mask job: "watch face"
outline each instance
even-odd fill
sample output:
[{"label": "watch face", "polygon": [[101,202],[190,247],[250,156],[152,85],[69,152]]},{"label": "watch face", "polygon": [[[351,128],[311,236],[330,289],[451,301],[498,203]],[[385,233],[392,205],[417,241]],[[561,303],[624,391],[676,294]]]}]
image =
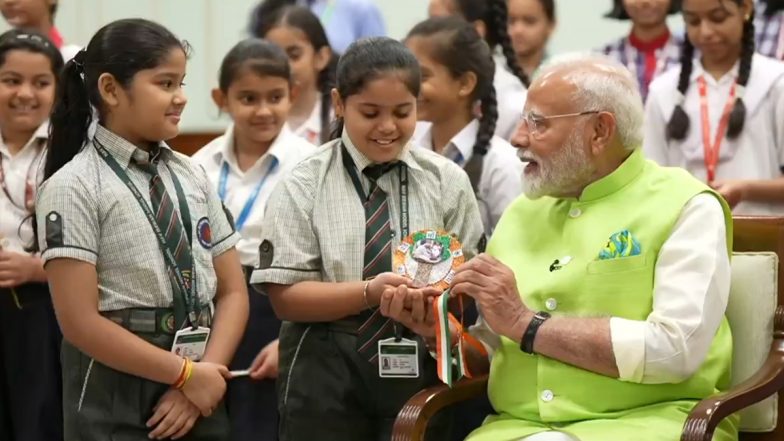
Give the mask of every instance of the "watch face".
[{"label": "watch face", "polygon": [[430,286],[444,290],[448,288],[454,276],[456,268],[465,261],[461,244],[454,236],[442,230],[421,230],[404,238],[393,254],[393,263],[396,273],[410,278],[414,281],[416,286]]}]

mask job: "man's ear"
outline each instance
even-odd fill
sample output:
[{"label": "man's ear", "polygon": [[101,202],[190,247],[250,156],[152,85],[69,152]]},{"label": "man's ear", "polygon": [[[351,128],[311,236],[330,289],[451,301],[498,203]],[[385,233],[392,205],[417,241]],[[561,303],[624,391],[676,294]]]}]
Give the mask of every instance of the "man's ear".
[{"label": "man's ear", "polygon": [[606,149],[611,143],[617,131],[617,123],[614,114],[609,112],[599,112],[596,117],[593,123],[593,133],[591,137],[591,148],[592,154],[597,155]]}]

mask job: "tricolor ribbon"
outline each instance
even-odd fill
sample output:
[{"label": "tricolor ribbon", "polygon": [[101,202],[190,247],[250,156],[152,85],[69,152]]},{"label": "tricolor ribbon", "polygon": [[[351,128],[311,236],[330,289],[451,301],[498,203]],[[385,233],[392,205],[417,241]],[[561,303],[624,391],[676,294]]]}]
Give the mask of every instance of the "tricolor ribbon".
[{"label": "tricolor ribbon", "polygon": [[[464,330],[462,321],[463,305],[462,296],[458,296],[461,318],[460,322],[449,312],[448,305],[451,291],[447,290],[433,300],[433,307],[436,325],[436,356],[438,377],[451,388],[456,380],[473,377],[468,367],[467,352],[467,345],[472,345],[482,356],[488,356],[484,346],[476,339]],[[453,343],[449,323],[455,328],[456,342]],[[455,377],[452,366],[456,366],[457,377]],[[452,350],[456,344],[457,350],[455,355]]]}]

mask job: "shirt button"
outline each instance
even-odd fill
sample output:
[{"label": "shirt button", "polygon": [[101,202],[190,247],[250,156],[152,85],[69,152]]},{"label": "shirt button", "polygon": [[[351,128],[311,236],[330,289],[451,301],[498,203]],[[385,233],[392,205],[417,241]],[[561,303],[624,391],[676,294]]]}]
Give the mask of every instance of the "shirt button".
[{"label": "shirt button", "polygon": [[576,218],[580,216],[581,216],[582,212],[581,209],[574,207],[576,208],[572,208],[569,212],[569,216],[572,218]]},{"label": "shirt button", "polygon": [[541,395],[541,397],[542,401],[547,402],[549,402],[553,400],[554,396],[552,391],[550,390],[544,390]]},{"label": "shirt button", "polygon": [[553,298],[548,298],[545,302],[545,307],[550,311],[552,311],[556,310],[557,306],[557,300]]}]

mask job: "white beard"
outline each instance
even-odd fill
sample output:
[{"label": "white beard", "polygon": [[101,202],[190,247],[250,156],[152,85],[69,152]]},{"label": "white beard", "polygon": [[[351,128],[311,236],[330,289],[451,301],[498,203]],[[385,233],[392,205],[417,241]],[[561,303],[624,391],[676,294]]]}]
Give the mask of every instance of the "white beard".
[{"label": "white beard", "polygon": [[579,188],[595,173],[595,168],[590,162],[585,148],[581,145],[582,141],[578,130],[574,130],[561,149],[546,161],[528,151],[525,156],[532,158],[539,165],[536,174],[527,175],[523,174],[522,181],[524,195],[530,199],[536,199],[546,196],[554,196],[564,194]]}]

